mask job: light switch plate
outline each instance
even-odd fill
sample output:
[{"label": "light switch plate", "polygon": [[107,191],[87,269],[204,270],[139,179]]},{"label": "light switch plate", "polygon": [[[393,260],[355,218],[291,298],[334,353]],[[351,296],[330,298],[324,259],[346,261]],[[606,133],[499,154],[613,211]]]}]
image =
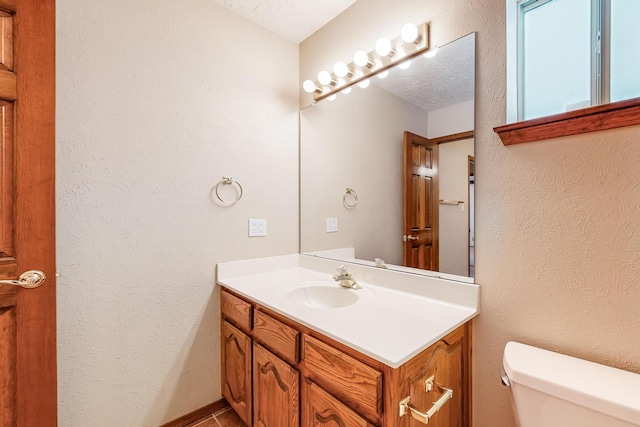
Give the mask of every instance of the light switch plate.
[{"label": "light switch plate", "polygon": [[267,235],[267,223],[266,219],[249,219],[249,237],[263,237]]},{"label": "light switch plate", "polygon": [[338,231],[338,219],[336,218],[326,218],[326,231],[327,233],[336,232]]}]

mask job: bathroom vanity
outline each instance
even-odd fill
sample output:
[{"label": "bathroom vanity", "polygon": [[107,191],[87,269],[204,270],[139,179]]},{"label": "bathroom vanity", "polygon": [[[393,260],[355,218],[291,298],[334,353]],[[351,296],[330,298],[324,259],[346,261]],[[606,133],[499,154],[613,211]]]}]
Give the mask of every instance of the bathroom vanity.
[{"label": "bathroom vanity", "polygon": [[360,426],[405,427],[422,425],[429,410],[429,425],[439,427],[470,426],[471,318],[477,314],[478,285],[447,281],[358,265],[348,265],[349,270],[363,288],[358,290],[342,288],[330,276],[339,262],[303,255],[288,256],[219,264],[218,281],[221,286],[221,318],[222,394],[247,425],[272,427],[317,426]]}]

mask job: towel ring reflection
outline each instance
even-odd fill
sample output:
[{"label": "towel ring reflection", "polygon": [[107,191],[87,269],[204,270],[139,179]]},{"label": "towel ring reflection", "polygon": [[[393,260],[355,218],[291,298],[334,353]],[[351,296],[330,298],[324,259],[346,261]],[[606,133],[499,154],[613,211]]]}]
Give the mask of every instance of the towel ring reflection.
[{"label": "towel ring reflection", "polygon": [[[243,193],[243,189],[241,185],[231,177],[227,177],[223,176],[221,180],[216,184],[214,186],[212,190],[212,195],[215,195],[215,198],[220,202],[221,206],[228,207],[233,205],[239,201],[242,197]],[[223,199],[219,192],[220,185],[230,185],[234,188],[236,192],[236,196],[234,200],[227,200]]]},{"label": "towel ring reflection", "polygon": [[358,196],[356,192],[356,191],[351,188],[346,188],[345,194],[343,196],[343,205],[348,209],[352,209],[357,205],[358,201]]}]

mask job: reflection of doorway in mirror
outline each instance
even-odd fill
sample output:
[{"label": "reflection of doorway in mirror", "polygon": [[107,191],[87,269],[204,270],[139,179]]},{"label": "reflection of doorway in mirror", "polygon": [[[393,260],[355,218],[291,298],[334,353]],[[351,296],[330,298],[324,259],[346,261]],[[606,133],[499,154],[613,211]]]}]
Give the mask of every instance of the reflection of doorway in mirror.
[{"label": "reflection of doorway in mirror", "polygon": [[439,230],[439,271],[464,276],[469,276],[470,262],[469,183],[469,156],[474,155],[474,138],[462,134],[459,138],[439,138],[439,166],[438,164],[440,201],[439,211],[440,215]]}]

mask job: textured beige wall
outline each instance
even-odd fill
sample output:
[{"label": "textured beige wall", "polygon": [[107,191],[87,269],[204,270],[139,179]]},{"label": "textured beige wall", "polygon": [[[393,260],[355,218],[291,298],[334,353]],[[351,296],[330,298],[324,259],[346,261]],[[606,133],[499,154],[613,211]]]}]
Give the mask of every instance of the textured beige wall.
[{"label": "textured beige wall", "polygon": [[[473,417],[475,427],[514,427],[507,388],[500,386],[498,371],[505,342],[516,340],[622,368],[640,372],[640,252],[640,191],[638,187],[640,168],[639,126],[508,147],[502,145],[491,128],[505,122],[505,0],[361,0],[302,44],[300,52],[300,79],[304,80],[337,61],[348,59],[358,48],[371,49],[377,37],[396,35],[405,21],[431,21],[432,44],[440,44],[477,30],[476,143],[476,281],[481,285],[481,313],[474,323]],[[301,93],[301,105],[309,104],[309,95]]]},{"label": "textured beige wall", "polygon": [[[297,125],[298,121],[298,46],[206,0],[167,1],[159,0],[57,0],[57,207],[58,289],[59,426],[156,426],[220,399],[219,305],[215,285],[215,263],[298,251]],[[244,197],[233,207],[221,208],[210,200],[209,189],[225,175],[230,175],[244,186]],[[247,238],[249,217],[268,219],[268,237]]]}]

